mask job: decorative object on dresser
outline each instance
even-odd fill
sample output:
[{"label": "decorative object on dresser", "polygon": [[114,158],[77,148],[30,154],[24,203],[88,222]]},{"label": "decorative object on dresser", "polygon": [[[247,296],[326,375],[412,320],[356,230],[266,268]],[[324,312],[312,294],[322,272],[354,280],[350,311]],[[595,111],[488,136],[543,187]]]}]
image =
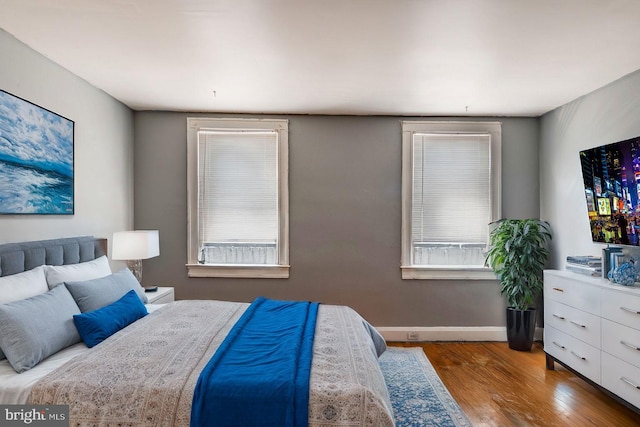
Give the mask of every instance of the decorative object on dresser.
[{"label": "decorative object on dresser", "polygon": [[618,246],[608,246],[602,249],[602,277],[606,279],[611,271],[618,265],[623,257],[623,248]]},{"label": "decorative object on dresser", "polygon": [[134,231],[127,231],[117,232],[113,234],[112,251],[112,259],[117,260],[126,260],[129,268],[142,285],[142,260],[152,258],[159,255],[159,234],[158,230],[136,230]]},{"label": "decorative object on dresser", "polygon": [[640,414],[640,287],[616,285],[605,279],[574,274],[564,271],[544,270],[544,346],[547,368],[554,369],[554,362],[558,362],[590,383],[607,391],[627,406]]},{"label": "decorative object on dresser", "polygon": [[543,289],[543,269],[549,254],[546,244],[552,239],[550,226],[546,221],[535,219],[502,219],[491,224],[495,227],[490,231],[489,242],[489,249],[485,262],[496,273],[501,285],[500,292],[507,298],[508,306],[506,310],[507,320],[507,339],[510,349],[521,351],[530,351],[532,346],[536,320],[536,310],[533,306],[536,298]]},{"label": "decorative object on dresser", "polygon": [[608,279],[617,284],[625,286],[632,286],[636,283],[637,270],[634,264],[635,260],[631,259],[630,260],[622,263],[609,272]]}]

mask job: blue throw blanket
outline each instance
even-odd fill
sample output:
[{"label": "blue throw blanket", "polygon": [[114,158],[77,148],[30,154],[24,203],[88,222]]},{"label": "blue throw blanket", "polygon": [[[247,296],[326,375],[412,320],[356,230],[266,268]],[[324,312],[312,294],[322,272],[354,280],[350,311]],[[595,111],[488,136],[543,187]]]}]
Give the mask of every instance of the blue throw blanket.
[{"label": "blue throw blanket", "polygon": [[235,325],[201,373],[194,392],[190,423],[192,427],[217,426],[244,427],[263,426],[267,427],[308,426],[309,380],[318,303],[277,301],[259,297],[251,304]]}]

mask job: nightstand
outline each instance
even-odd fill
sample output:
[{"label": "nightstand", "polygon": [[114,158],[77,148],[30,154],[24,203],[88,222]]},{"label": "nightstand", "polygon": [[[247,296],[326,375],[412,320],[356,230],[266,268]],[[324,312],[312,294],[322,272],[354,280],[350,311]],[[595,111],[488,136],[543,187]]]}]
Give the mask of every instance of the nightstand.
[{"label": "nightstand", "polygon": [[173,287],[158,287],[158,290],[153,292],[147,292],[145,293],[148,299],[148,304],[162,304],[172,302],[175,300],[174,289]]}]

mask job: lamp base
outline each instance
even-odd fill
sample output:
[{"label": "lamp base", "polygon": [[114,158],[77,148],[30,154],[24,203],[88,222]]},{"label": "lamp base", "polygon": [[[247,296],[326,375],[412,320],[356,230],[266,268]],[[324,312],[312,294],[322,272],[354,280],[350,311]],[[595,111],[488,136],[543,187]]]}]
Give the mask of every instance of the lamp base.
[{"label": "lamp base", "polygon": [[143,260],[140,259],[136,260],[128,260],[127,263],[128,268],[129,268],[140,284],[142,284],[142,261]]}]

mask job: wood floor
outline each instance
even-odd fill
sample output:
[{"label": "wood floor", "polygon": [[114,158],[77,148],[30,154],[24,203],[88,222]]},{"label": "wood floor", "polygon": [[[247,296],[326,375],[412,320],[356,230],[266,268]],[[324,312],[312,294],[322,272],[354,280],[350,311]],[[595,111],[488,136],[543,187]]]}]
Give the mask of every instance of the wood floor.
[{"label": "wood floor", "polygon": [[570,427],[615,427],[640,426],[640,415],[634,412],[576,376],[557,363],[555,370],[546,370],[542,344],[536,342],[531,352],[520,352],[509,349],[505,342],[463,342],[431,342],[425,343],[389,343],[390,346],[421,346],[443,382],[469,418],[475,427],[513,426]]}]

